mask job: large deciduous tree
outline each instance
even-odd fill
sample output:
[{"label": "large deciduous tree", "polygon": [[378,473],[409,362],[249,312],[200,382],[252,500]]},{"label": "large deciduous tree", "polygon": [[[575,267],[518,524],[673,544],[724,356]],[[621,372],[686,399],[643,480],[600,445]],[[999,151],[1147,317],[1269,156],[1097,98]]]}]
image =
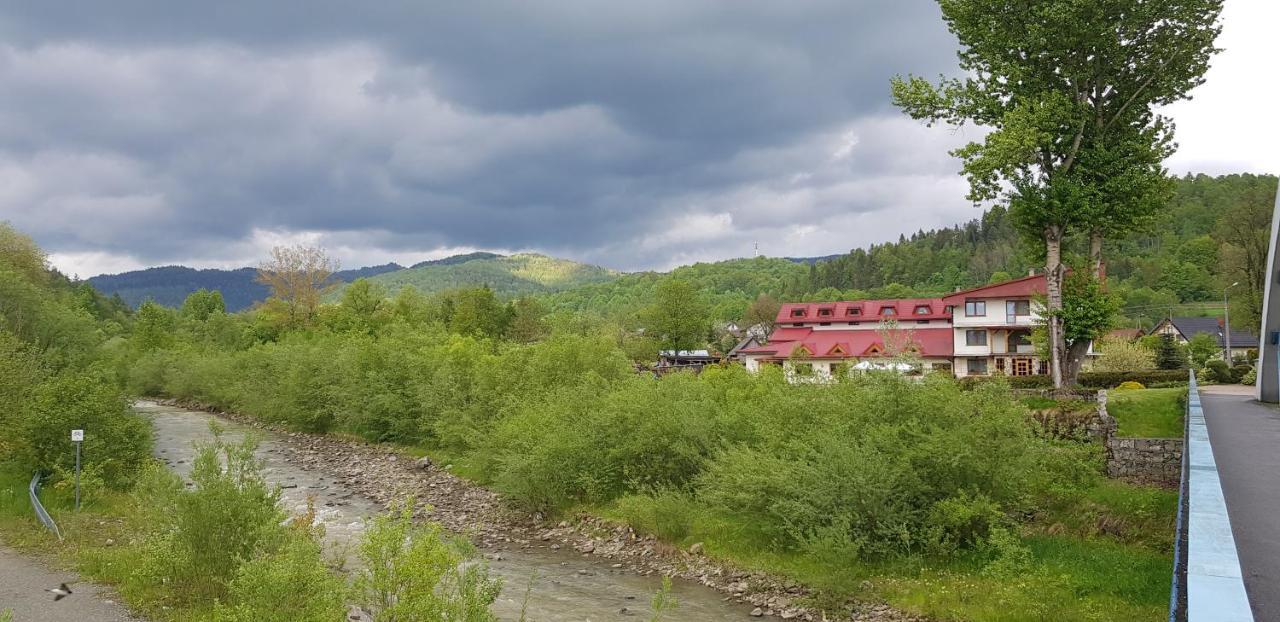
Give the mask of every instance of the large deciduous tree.
[{"label": "large deciduous tree", "polygon": [[646,325],[646,333],[656,338],[662,348],[677,351],[694,349],[705,344],[709,333],[710,323],[707,306],[702,300],[698,291],[688,281],[668,277],[657,284],[652,305],[646,309],[643,318]]},{"label": "large deciduous tree", "polygon": [[288,247],[279,246],[272,249],[270,258],[261,264],[258,270],[257,281],[266,285],[271,289],[271,297],[280,302],[285,310],[287,323],[292,326],[307,324],[314,319],[324,293],[333,286],[332,275],[338,268],[338,262],[329,256],[323,248],[297,245]]},{"label": "large deciduous tree", "polygon": [[1073,232],[1089,236],[1093,270],[1100,272],[1102,237],[1142,224],[1169,193],[1161,163],[1172,149],[1172,126],[1153,109],[1185,98],[1203,79],[1217,34],[1221,0],[938,0],[949,30],[960,39],[959,66],[967,75],[933,84],[917,76],[893,79],[893,101],[915,119],[959,125],[970,122],[989,129],[983,140],[957,149],[974,201],[1006,200],[1019,229],[1040,241],[1045,260],[1051,366],[1055,387],[1070,382],[1067,347],[1062,315],[1064,274],[1063,243]]}]

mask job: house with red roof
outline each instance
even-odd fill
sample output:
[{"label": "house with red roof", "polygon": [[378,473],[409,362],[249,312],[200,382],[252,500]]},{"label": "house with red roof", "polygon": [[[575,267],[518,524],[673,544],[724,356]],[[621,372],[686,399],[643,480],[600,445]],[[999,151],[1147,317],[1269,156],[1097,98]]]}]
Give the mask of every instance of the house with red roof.
[{"label": "house with red roof", "polygon": [[1046,374],[1047,363],[1039,360],[1029,336],[1042,317],[1035,296],[1045,292],[1045,278],[1040,274],[961,291],[939,298],[783,304],[775,321],[776,327],[765,343],[738,351],[748,370],[755,371],[762,365],[781,364],[792,381],[820,382],[855,370],[894,369],[905,373],[946,372],[957,376],[1003,374],[1014,375]]}]

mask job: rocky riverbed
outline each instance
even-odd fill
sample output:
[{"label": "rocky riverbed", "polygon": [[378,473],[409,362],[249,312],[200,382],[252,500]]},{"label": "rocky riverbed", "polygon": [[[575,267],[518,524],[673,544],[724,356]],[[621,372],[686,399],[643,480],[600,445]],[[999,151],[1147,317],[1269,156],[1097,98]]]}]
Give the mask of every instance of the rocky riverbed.
[{"label": "rocky riverbed", "polygon": [[[309,484],[308,488],[329,494],[315,496],[320,514],[350,505],[363,506],[371,502],[383,507],[410,494],[418,501],[417,513],[473,540],[495,571],[518,583],[527,563],[505,571],[514,559],[540,564],[534,591],[541,581],[562,582],[553,575],[568,572],[580,578],[586,573],[643,577],[669,576],[716,590],[724,610],[712,612],[713,607],[688,605],[706,600],[706,595],[688,593],[689,586],[677,583],[676,595],[683,603],[672,619],[699,620],[768,617],[802,620],[846,620],[886,622],[914,622],[924,620],[879,604],[851,604],[841,612],[820,612],[802,605],[809,593],[803,586],[758,572],[747,572],[704,555],[699,544],[683,550],[637,533],[629,527],[586,515],[552,523],[535,514],[518,511],[503,503],[498,494],[462,478],[426,459],[415,459],[392,446],[374,444],[327,435],[299,433],[274,428],[229,413],[212,412],[222,418],[269,432],[270,444],[263,449],[304,472],[319,474],[329,483]],[[620,606],[615,612],[623,616],[645,611],[647,595],[643,601]],[[155,404],[200,409],[199,405],[162,401]],[[338,521],[338,529],[359,527]],[[271,478],[287,487],[289,480]],[[147,402],[140,402],[140,410],[147,411]]]}]

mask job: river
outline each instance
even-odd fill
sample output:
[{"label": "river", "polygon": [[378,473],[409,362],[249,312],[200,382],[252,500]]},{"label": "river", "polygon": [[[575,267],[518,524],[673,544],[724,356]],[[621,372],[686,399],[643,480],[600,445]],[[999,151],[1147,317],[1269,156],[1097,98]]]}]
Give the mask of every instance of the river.
[{"label": "river", "polygon": [[[493,609],[501,620],[518,620],[523,606],[530,621],[565,621],[648,620],[650,598],[662,585],[659,577],[641,575],[613,568],[607,561],[583,556],[571,550],[523,549],[503,550],[498,558],[487,561],[493,575],[501,577],[505,583]],[[327,549],[337,554],[349,553],[363,528],[364,519],[383,510],[378,503],[344,487],[341,483],[314,470],[304,470],[285,460],[281,445],[272,433],[254,429],[262,441],[258,451],[267,480],[282,487],[282,500],[290,514],[304,513],[309,497],[314,499],[318,519],[325,524]],[[203,412],[139,401],[134,408],[151,419],[155,430],[155,455],[181,475],[188,475],[196,441],[211,441],[210,422],[216,420],[226,431],[225,437],[232,441],[240,440],[248,428]],[[726,601],[724,594],[690,581],[674,580],[672,591],[679,603],[677,610],[664,616],[663,620],[716,621],[749,619],[749,607]],[[536,577],[529,592],[530,577]]]}]

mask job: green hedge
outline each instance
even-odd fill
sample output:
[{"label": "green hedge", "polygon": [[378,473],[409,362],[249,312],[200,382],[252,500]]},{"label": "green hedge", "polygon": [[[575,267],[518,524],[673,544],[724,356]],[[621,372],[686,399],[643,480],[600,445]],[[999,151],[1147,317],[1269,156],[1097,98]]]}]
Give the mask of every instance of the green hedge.
[{"label": "green hedge", "polygon": [[[1118,372],[1083,372],[1079,374],[1078,383],[1080,387],[1091,389],[1111,389],[1126,381],[1138,382],[1148,387],[1158,384],[1165,386],[1178,383],[1185,383],[1188,378],[1188,372],[1184,370],[1148,370],[1144,371]],[[1051,376],[1045,375],[1032,375],[1030,376],[975,376],[958,379],[965,388],[970,389],[980,384],[1000,378],[1007,382],[1011,388],[1052,388]]]}]

